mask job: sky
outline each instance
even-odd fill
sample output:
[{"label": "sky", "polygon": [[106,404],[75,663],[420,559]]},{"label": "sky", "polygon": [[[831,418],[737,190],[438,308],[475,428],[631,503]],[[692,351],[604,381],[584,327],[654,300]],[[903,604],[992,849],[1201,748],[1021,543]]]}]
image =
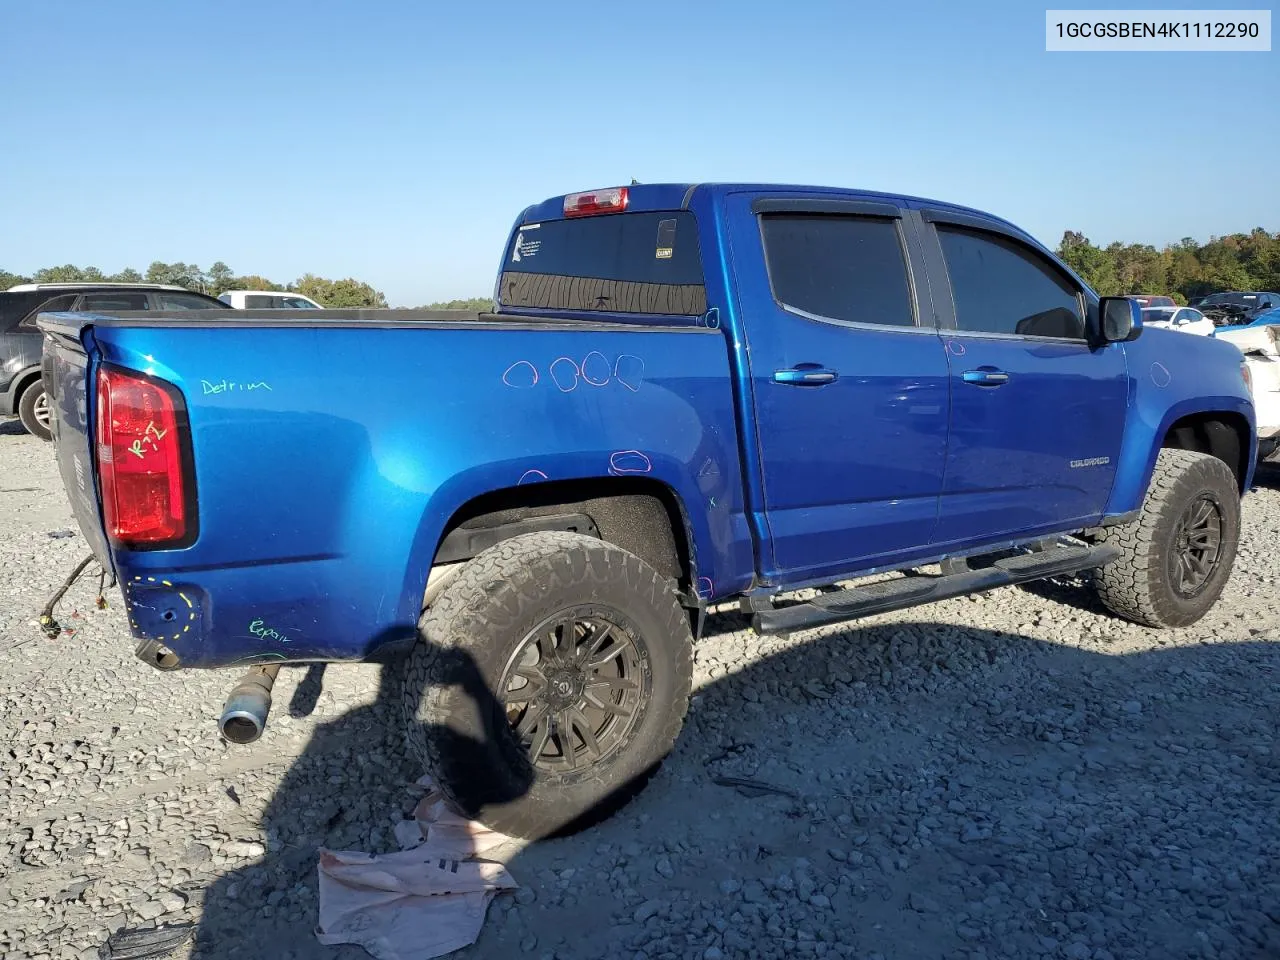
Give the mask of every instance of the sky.
[{"label": "sky", "polygon": [[489,294],[509,228],[524,206],[566,192],[631,182],[766,181],[886,190],[971,205],[1008,218],[1054,248],[1067,228],[1102,244],[1116,240],[1156,244],[1280,225],[1280,53],[1047,53],[1044,7],[1022,2],[860,4],[837,0],[642,3],[299,0],[3,0],[0,35],[0,268],[21,274],[53,264],[95,265],[109,273],[159,260],[226,264],[285,283],[305,273],[363,279],[386,293],[393,307]]}]

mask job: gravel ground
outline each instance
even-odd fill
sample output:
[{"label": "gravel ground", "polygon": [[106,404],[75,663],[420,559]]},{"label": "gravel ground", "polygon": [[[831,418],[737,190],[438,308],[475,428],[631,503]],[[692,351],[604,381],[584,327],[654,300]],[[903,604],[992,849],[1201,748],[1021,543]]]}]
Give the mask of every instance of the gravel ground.
[{"label": "gravel ground", "polygon": [[[1280,571],[1280,481],[1271,474],[1245,502],[1244,544],[1224,601],[1193,629],[1154,633],[1106,617],[1084,587],[1071,581],[1004,590],[782,639],[753,637],[732,611],[713,617],[696,661],[698,691],[678,750],[639,800],[609,822],[580,835],[514,852],[508,865],[523,889],[493,902],[481,940],[460,956],[562,958],[1071,958],[1280,958],[1279,612],[1273,600]],[[175,957],[360,958],[364,951],[315,943],[315,847],[391,850],[393,823],[414,805],[417,771],[402,758],[394,723],[395,668],[348,666],[282,671],[269,733],[253,747],[226,747],[213,732],[222,699],[236,677],[227,671],[162,674],[135,662],[117,593],[106,611],[95,609],[96,578],[72,588],[59,615],[68,632],[46,641],[32,624],[38,608],[87,549],[73,523],[47,446],[0,422],[0,726],[8,746],[0,757],[0,958],[91,958],[118,927],[192,920],[200,931]],[[788,793],[748,793],[714,781],[727,776],[765,782]]]}]

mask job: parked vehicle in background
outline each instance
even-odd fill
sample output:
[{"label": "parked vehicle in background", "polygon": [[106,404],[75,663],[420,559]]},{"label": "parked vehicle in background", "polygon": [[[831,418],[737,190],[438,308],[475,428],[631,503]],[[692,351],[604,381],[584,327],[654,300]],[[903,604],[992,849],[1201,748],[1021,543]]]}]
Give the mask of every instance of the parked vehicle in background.
[{"label": "parked vehicle in background", "polygon": [[[640,790],[676,740],[690,700],[694,641],[710,603],[735,602],[760,634],[792,632],[1044,577],[1086,573],[1114,614],[1153,627],[1188,626],[1211,610],[1229,578],[1256,457],[1253,405],[1237,347],[1143,327],[1137,302],[1096,295],[1050,251],[1006,220],[944,202],[823,187],[666,183],[587,191],[535,203],[517,217],[502,258],[493,313],[462,321],[432,321],[427,313],[329,310],[281,324],[264,315],[229,324],[59,315],[41,317],[60,471],[84,536],[122,587],[139,658],[162,669],[258,664],[227,703],[220,728],[227,739],[249,743],[263,732],[279,662],[384,659],[401,664],[408,746],[463,811],[506,833],[536,838],[607,815]],[[377,373],[357,404],[332,378],[357,360]]]},{"label": "parked vehicle in background", "polygon": [[[1238,347],[1243,354],[1250,374],[1258,437],[1258,455],[1260,461],[1280,461],[1280,310],[1273,310],[1248,325],[1218,328],[1214,338],[1229,342]],[[1260,322],[1269,317],[1270,323]]]},{"label": "parked vehicle in background", "polygon": [[1127,295],[1129,299],[1137,301],[1143,308],[1160,306],[1171,307],[1178,306],[1172,297],[1161,295]]},{"label": "parked vehicle in background", "polygon": [[225,305],[210,297],[174,285],[103,283],[29,283],[14,286],[0,293],[0,417],[17,415],[29,433],[50,441],[50,410],[40,372],[42,336],[34,322],[38,313],[66,311],[115,313],[144,310],[176,315],[180,310],[225,309]]},{"label": "parked vehicle in background", "polygon": [[1266,326],[1280,325],[1280,308],[1263,311],[1258,314],[1248,324],[1236,324],[1216,327],[1216,335],[1247,329]]},{"label": "parked vehicle in background", "polygon": [[1273,309],[1280,308],[1280,293],[1231,291],[1208,295],[1194,305],[1213,321],[1216,326],[1235,326],[1247,324],[1260,314]]},{"label": "parked vehicle in background", "polygon": [[322,305],[310,298],[298,293],[275,291],[256,291],[239,290],[225,292],[217,296],[219,300],[235,309],[325,309]]},{"label": "parked vehicle in background", "polygon": [[1143,326],[1172,329],[1180,332],[1212,337],[1215,329],[1213,322],[1195,308],[1162,306],[1142,308]]}]

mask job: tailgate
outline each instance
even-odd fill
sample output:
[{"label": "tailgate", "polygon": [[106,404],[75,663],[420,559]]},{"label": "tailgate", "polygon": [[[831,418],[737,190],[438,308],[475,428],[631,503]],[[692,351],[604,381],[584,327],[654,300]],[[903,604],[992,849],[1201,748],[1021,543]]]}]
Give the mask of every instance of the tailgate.
[{"label": "tailgate", "polygon": [[113,570],[104,530],[92,447],[94,434],[91,380],[94,364],[84,344],[91,324],[85,314],[40,314],[37,324],[45,334],[42,364],[42,378],[51,403],[53,436],[58,464],[70,503],[81,531],[97,559],[105,570]]}]

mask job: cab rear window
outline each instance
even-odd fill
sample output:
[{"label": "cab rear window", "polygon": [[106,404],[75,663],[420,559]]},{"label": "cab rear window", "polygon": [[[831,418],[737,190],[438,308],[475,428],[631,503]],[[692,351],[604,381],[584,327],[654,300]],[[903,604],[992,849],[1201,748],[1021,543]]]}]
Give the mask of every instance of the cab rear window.
[{"label": "cab rear window", "polygon": [[697,316],[706,312],[706,292],[694,217],[688,210],[600,215],[528,224],[517,230],[506,252],[499,287],[499,302],[502,306],[562,310]]}]

